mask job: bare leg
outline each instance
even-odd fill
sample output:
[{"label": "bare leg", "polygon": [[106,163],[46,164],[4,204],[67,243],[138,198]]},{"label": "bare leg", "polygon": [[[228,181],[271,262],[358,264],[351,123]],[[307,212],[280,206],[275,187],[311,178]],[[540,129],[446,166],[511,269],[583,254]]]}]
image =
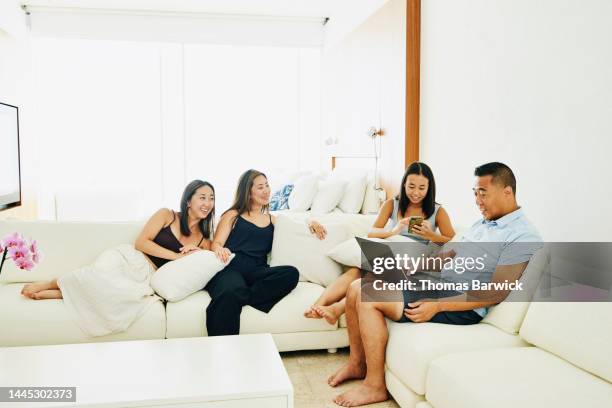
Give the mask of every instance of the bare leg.
[{"label": "bare leg", "polygon": [[384,401],[388,398],[384,375],[385,352],[388,339],[388,330],[386,324],[385,317],[395,320],[400,320],[404,306],[402,302],[361,302],[358,307],[359,320],[361,333],[367,366],[367,374],[362,384],[334,398],[335,403],[342,406],[359,406]]},{"label": "bare leg", "polygon": [[329,286],[325,290],[313,305],[309,309],[305,311],[304,316],[311,318],[322,318],[323,316],[316,312],[315,307],[318,306],[327,306],[339,301],[345,297],[348,289],[352,282],[360,278],[361,274],[360,270],[357,268],[350,268],[339,277]]},{"label": "bare leg", "polygon": [[329,306],[313,306],[314,311],[320,316],[324,318],[329,324],[334,325],[342,314],[345,312],[345,307],[346,299],[341,299],[341,300]]},{"label": "bare leg", "polygon": [[40,281],[24,285],[23,290],[22,288],[21,294],[27,297],[33,298],[33,295],[38,292],[46,290],[59,290],[57,283],[57,279],[49,281]]},{"label": "bare leg", "polygon": [[44,290],[34,293],[32,298],[36,300],[49,299],[63,299],[61,290],[57,289],[51,289],[49,290]]},{"label": "bare leg", "polygon": [[364,351],[360,333],[359,320],[357,309],[361,299],[361,280],[356,280],[351,284],[347,293],[346,302],[346,312],[348,331],[350,351],[349,359],[348,363],[328,378],[328,385],[334,387],[349,379],[356,378],[364,378],[366,371],[366,364]]}]

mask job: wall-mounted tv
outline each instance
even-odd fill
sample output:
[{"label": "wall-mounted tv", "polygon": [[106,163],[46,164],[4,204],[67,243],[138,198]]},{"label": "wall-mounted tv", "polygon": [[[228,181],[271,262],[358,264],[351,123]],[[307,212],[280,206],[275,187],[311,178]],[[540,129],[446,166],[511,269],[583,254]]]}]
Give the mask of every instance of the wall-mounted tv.
[{"label": "wall-mounted tv", "polygon": [[20,167],[19,144],[19,130],[18,107],[0,102],[0,210],[9,208],[21,205],[21,190]]}]

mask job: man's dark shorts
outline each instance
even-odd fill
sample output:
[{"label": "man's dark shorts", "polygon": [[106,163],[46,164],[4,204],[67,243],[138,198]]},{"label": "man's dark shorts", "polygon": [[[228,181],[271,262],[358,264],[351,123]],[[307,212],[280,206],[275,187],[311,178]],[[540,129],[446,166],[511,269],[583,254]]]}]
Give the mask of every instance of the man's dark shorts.
[{"label": "man's dark shorts", "polygon": [[[483,318],[473,310],[469,310],[467,311],[446,311],[440,312],[433,316],[434,317],[429,322],[458,325],[467,325],[479,323]],[[404,308],[409,308],[408,304],[424,298],[432,299],[455,296],[461,294],[457,292],[447,291],[419,291],[403,290]],[[402,314],[402,318],[397,321],[401,323],[412,322],[405,314]]]}]

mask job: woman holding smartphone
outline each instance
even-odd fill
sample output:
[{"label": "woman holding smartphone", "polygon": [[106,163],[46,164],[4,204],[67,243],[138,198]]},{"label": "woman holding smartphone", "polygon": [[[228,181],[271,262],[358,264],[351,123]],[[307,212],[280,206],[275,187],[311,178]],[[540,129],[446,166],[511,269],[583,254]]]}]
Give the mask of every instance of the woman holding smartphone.
[{"label": "woman holding smartphone", "polygon": [[[435,201],[436,191],[434,175],[429,166],[421,162],[414,162],[408,166],[402,179],[400,192],[395,198],[385,201],[371,230],[368,234],[368,238],[387,238],[394,235],[403,235],[423,243],[432,242],[443,244],[451,240],[455,234],[448,213]],[[328,287],[317,301],[303,314],[308,318],[325,318],[329,324],[335,324],[337,320],[344,312],[345,308],[344,299],[347,289],[353,281],[361,277],[361,270],[357,268],[350,268]],[[384,229],[390,219],[394,226],[389,230]]]}]

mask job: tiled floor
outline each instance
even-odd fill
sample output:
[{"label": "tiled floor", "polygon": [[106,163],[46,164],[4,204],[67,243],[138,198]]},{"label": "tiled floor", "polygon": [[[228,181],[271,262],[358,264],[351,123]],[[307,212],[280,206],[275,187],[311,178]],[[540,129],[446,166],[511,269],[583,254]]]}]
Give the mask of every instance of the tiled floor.
[{"label": "tiled floor", "polygon": [[[281,353],[282,359],[294,388],[295,408],[315,408],[338,407],[331,401],[334,396],[345,391],[359,382],[350,381],[335,388],[330,387],[327,383],[327,377],[348,361],[348,349],[341,349],[336,354],[331,354],[324,350]],[[367,406],[374,408],[395,408],[399,406],[392,400]]]}]

